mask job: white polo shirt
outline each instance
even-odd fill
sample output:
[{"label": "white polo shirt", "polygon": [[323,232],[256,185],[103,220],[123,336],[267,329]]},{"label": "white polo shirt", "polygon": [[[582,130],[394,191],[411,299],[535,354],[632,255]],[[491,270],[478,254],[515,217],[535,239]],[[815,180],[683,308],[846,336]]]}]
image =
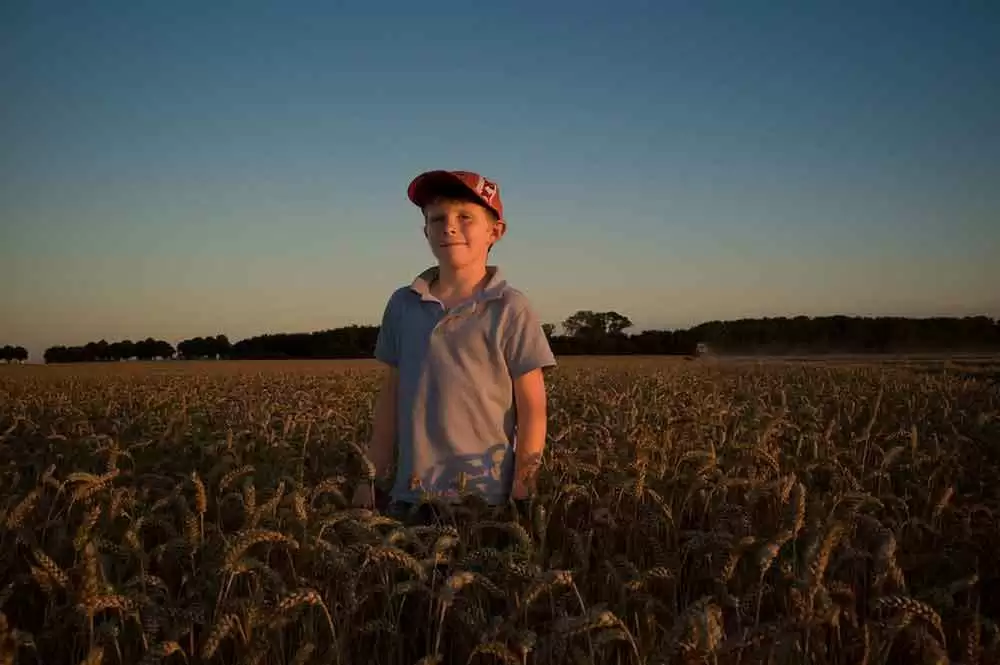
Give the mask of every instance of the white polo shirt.
[{"label": "white polo shirt", "polygon": [[399,369],[397,416],[397,469],[391,497],[394,501],[418,502],[423,491],[450,497],[457,495],[460,472],[465,472],[467,491],[477,493],[493,504],[506,502],[513,482],[516,417],[513,390],[513,379],[534,369],[555,366],[556,362],[539,320],[525,295],[508,285],[496,266],[489,266],[486,288],[449,310],[428,289],[438,270],[435,266],[423,272],[410,285],[399,288],[391,296],[385,308],[375,350],[375,358]]}]

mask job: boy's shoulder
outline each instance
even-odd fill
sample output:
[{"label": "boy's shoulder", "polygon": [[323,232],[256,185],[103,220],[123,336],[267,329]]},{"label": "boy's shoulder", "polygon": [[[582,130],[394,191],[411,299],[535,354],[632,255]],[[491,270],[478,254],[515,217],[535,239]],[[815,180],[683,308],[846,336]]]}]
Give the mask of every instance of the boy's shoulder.
[{"label": "boy's shoulder", "polygon": [[390,294],[387,301],[390,306],[398,303],[403,300],[416,295],[413,291],[411,285],[407,284],[408,285],[401,285],[395,288]]},{"label": "boy's shoulder", "polygon": [[518,314],[522,312],[531,312],[533,307],[530,298],[522,291],[508,284],[506,284],[502,292],[498,294],[497,299],[502,308],[512,314]]}]

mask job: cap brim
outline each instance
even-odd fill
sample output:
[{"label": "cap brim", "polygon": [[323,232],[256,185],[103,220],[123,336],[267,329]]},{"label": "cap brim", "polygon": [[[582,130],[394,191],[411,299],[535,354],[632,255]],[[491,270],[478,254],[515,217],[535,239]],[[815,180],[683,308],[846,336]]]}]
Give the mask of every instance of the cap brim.
[{"label": "cap brim", "polygon": [[412,203],[421,207],[436,194],[445,189],[461,188],[478,199],[480,198],[461,178],[447,171],[439,170],[424,173],[416,177],[408,187],[408,196]]}]

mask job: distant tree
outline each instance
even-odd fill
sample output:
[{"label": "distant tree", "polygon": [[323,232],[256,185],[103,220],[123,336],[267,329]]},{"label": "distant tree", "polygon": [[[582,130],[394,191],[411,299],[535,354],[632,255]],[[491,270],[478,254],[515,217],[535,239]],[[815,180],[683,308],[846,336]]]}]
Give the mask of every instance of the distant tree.
[{"label": "distant tree", "polygon": [[199,344],[198,340],[202,338],[194,338],[192,339],[187,339],[180,341],[177,345],[177,350],[180,357],[184,359],[195,359]]},{"label": "distant tree", "polygon": [[223,334],[219,334],[213,337],[197,337],[181,341],[177,347],[177,352],[185,359],[225,358],[230,355],[232,347],[227,337]]},{"label": "distant tree", "polygon": [[563,321],[562,325],[563,329],[568,337],[579,337],[583,331],[593,328],[596,321],[596,313],[591,310],[580,310]]},{"label": "distant tree", "polygon": [[15,346],[14,349],[14,359],[21,363],[26,362],[29,358],[29,354],[26,348],[22,346]]},{"label": "distant tree", "polygon": [[602,313],[602,320],[606,333],[612,335],[619,335],[623,334],[625,330],[632,327],[633,323],[629,318],[614,311]]},{"label": "distant tree", "polygon": [[566,319],[563,323],[563,327],[569,337],[575,337],[596,338],[611,335],[621,335],[627,328],[631,328],[633,324],[629,318],[614,311],[606,312],[597,312],[590,310],[581,310]]},{"label": "distant tree", "polygon": [[84,347],[85,353],[89,361],[107,361],[112,359],[112,356],[109,343],[103,339],[97,342],[88,342]]},{"label": "distant tree", "polygon": [[140,341],[135,344],[135,357],[141,360],[152,360],[158,358],[172,358],[174,354],[174,347],[166,341],[153,339],[152,337],[148,337]]},{"label": "distant tree", "polygon": [[43,354],[43,359],[46,364],[65,362],[67,361],[67,347],[63,346],[54,346],[46,349]]},{"label": "distant tree", "polygon": [[232,346],[227,336],[223,334],[218,334],[214,339],[214,354],[219,358],[226,358],[230,356],[232,348]]},{"label": "distant tree", "polygon": [[0,348],[0,360],[6,363],[10,363],[14,358],[14,347],[10,345],[6,345]]},{"label": "distant tree", "polygon": [[135,344],[130,340],[125,340],[111,343],[108,351],[110,359],[118,361],[123,360],[128,360],[136,356]]},{"label": "distant tree", "polygon": [[168,359],[174,357],[175,353],[175,349],[170,343],[163,340],[155,340],[152,347],[153,357],[156,358]]}]

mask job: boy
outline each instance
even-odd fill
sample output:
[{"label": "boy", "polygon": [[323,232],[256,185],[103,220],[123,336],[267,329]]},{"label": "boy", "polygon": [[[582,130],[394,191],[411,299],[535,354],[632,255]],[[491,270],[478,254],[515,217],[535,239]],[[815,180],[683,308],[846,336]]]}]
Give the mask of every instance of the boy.
[{"label": "boy", "polygon": [[[423,232],[438,263],[392,293],[385,307],[374,356],[388,367],[376,402],[369,456],[375,467],[375,486],[391,485],[390,498],[397,512],[403,512],[419,503],[424,491],[454,501],[462,490],[476,494],[495,506],[532,497],[546,437],[546,394],[542,370],[557,364],[540,323],[527,298],[505,281],[498,268],[487,264],[489,252],[507,231],[498,185],[476,173],[461,171],[430,171],[417,176],[408,187],[408,199],[423,210]],[[362,483],[356,488],[353,504],[362,508],[375,506],[371,483]],[[389,479],[395,449],[398,454],[395,479]]]}]

